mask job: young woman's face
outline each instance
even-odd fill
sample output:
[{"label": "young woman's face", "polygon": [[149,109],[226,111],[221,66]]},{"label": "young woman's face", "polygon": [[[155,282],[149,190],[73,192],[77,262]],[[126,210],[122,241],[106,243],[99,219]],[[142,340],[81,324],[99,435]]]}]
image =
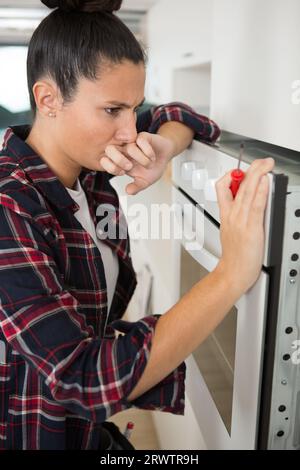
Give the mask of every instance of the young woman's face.
[{"label": "young woman's face", "polygon": [[57,116],[57,138],[60,148],[67,158],[90,170],[100,170],[100,158],[103,157],[105,149],[109,144],[121,146],[129,142],[134,142],[137,136],[136,127],[136,111],[138,107],[144,100],[145,72],[145,64],[135,64],[125,60],[121,64],[104,67],[97,82],[82,78],[80,79],[75,98],[72,102],[63,106]]}]

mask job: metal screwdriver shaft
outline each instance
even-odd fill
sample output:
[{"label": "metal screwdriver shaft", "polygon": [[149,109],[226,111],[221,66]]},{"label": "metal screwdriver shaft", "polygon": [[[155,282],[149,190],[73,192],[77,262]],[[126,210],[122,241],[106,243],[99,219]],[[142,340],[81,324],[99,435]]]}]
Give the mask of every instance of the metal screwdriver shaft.
[{"label": "metal screwdriver shaft", "polygon": [[244,150],[244,143],[242,142],[240,146],[240,151],[239,156],[238,165],[237,169],[240,170],[240,165],[241,163]]}]

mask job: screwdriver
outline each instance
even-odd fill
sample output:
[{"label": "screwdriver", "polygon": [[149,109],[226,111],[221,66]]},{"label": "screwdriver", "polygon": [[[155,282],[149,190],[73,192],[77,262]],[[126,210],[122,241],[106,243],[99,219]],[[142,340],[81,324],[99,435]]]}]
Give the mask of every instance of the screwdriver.
[{"label": "screwdriver", "polygon": [[242,142],[240,147],[240,151],[238,163],[238,167],[231,172],[231,183],[230,187],[233,197],[234,199],[238,191],[239,187],[245,176],[245,174],[240,168],[240,166],[244,149],[244,143]]}]

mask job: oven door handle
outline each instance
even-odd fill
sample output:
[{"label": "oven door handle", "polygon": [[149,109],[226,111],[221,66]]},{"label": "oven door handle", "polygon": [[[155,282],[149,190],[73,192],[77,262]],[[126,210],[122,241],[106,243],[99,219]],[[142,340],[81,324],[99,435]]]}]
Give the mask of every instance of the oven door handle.
[{"label": "oven door handle", "polygon": [[[185,250],[199,263],[209,272],[213,271],[219,262],[219,258],[212,254],[203,246],[204,242],[204,215],[196,208],[192,208],[192,211],[198,219],[199,224],[198,225],[199,229],[202,233],[197,233],[196,227],[193,226],[193,218],[191,213],[187,211],[186,207],[181,207],[182,227],[184,227],[182,234],[182,238],[181,242]],[[192,207],[190,204],[188,207]]]},{"label": "oven door handle", "polygon": [[219,258],[215,256],[202,246],[196,241],[191,241],[183,238],[181,242],[184,248],[194,259],[196,261],[203,266],[206,270],[210,272],[214,270],[219,262]]}]

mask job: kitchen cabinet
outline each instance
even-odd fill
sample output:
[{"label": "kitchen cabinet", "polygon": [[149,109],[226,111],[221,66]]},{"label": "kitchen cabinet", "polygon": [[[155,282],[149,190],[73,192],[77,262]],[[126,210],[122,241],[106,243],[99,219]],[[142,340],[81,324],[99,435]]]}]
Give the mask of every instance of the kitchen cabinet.
[{"label": "kitchen cabinet", "polygon": [[210,112],[211,88],[211,65],[210,61],[205,63],[191,66],[178,67],[174,68],[172,76],[173,94],[172,99],[176,101],[180,101],[190,105],[199,113],[209,116]]},{"label": "kitchen cabinet", "polygon": [[[146,95],[149,101],[156,103],[166,102],[174,100],[183,100],[189,104],[194,104],[186,94],[186,91],[190,86],[192,80],[194,89],[198,90],[201,98],[201,83],[206,80],[208,65],[211,61],[212,10],[212,0],[190,0],[186,2],[179,0],[161,0],[150,9],[145,26],[147,30],[146,41],[149,58],[147,69],[147,76]],[[194,103],[198,104],[198,97]],[[200,78],[197,82],[197,74]],[[197,85],[194,87],[195,79]]]},{"label": "kitchen cabinet", "polygon": [[263,0],[214,0],[213,23],[212,67],[211,88],[211,116],[224,130],[300,152],[300,135],[299,131],[300,109],[299,93],[300,89],[300,41],[299,30],[300,2],[296,0]]}]

